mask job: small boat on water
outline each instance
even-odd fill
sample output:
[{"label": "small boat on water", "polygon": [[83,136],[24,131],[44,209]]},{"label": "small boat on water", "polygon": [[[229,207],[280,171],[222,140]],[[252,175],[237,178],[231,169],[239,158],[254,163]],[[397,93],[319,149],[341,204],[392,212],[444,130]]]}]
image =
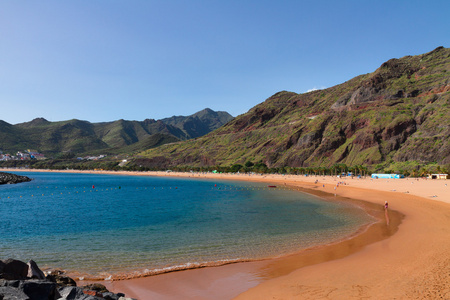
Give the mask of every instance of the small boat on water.
[{"label": "small boat on water", "polygon": [[276,188],[278,186],[272,185],[268,185],[269,188]]}]

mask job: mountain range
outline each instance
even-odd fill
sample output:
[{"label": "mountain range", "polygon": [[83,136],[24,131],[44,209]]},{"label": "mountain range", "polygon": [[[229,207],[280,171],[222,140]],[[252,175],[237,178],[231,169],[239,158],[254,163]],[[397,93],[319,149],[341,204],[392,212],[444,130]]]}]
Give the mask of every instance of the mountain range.
[{"label": "mountain range", "polygon": [[372,73],[361,75],[333,87],[301,94],[285,91],[278,92],[263,102],[214,131],[197,139],[170,144],[143,152],[135,157],[134,164],[150,168],[171,168],[175,166],[197,167],[228,166],[235,164],[264,164],[269,167],[327,167],[338,164],[373,166],[377,168],[403,168],[432,163],[450,166],[450,48],[439,47],[429,53],[388,60]]},{"label": "mountain range", "polygon": [[135,121],[119,120],[111,122],[93,123],[76,119],[57,122],[50,122],[42,118],[37,118],[32,121],[13,125],[0,120],[0,151],[12,153],[26,149],[34,149],[49,156],[54,154],[69,153],[76,154],[101,152],[106,153],[130,153],[147,149],[168,143],[200,137],[218,128],[233,118],[229,113],[220,111],[216,112],[208,108],[189,116],[176,116],[159,120],[149,119],[142,121]]}]

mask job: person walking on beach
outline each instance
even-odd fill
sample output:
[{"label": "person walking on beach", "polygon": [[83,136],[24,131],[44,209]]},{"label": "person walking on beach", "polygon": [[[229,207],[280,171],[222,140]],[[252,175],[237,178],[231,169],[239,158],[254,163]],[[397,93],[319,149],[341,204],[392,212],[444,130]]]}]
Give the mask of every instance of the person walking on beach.
[{"label": "person walking on beach", "polygon": [[386,224],[389,225],[390,222],[389,219],[388,206],[388,202],[386,200],[384,205],[385,213]]}]

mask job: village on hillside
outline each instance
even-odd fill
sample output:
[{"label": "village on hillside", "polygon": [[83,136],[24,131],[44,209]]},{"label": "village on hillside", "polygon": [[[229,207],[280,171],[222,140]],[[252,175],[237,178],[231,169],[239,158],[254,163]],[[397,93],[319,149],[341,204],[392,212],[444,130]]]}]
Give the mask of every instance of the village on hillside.
[{"label": "village on hillside", "polygon": [[[34,160],[32,159],[40,160],[44,160],[48,158],[43,154],[38,152],[38,151],[30,149],[28,149],[22,152],[18,151],[15,156],[8,153],[4,153],[0,149],[0,161],[26,160]],[[92,156],[78,157],[77,158],[78,161],[85,160],[98,160],[106,157],[108,155],[100,155],[96,156]]]},{"label": "village on hillside", "polygon": [[29,149],[26,150],[22,152],[18,151],[15,156],[8,153],[5,153],[4,155],[3,151],[0,150],[0,161],[21,160],[30,160],[32,159],[43,160],[47,158],[42,154],[35,150]]}]

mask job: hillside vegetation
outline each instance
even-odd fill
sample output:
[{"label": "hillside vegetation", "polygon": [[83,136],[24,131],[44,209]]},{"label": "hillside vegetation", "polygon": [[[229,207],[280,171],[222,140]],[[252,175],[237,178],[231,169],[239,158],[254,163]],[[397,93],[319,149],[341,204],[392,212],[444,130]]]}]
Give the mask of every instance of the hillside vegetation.
[{"label": "hillside vegetation", "polygon": [[29,122],[12,125],[0,120],[0,150],[6,153],[13,153],[27,149],[34,149],[44,154],[48,157],[69,153],[76,155],[87,153],[91,154],[98,153],[108,154],[115,153],[130,153],[137,152],[164,144],[198,137],[214,130],[234,118],[226,112],[215,112],[210,109],[206,109],[187,117],[181,116],[159,120],[147,119],[143,121],[135,121],[119,120],[111,122],[93,123],[74,119],[66,121],[50,122],[40,117]]},{"label": "hillside vegetation", "polygon": [[133,163],[142,167],[163,169],[183,166],[187,168],[202,168],[226,166],[263,164],[270,168],[277,167],[328,167],[338,164],[369,166],[373,169],[417,168],[421,165],[433,164],[450,165],[450,49],[440,47],[430,52],[422,55],[392,59],[382,64],[375,72],[357,77],[334,87],[303,94],[284,91],[277,93],[244,114],[237,117],[216,131],[196,139],[163,146],[140,153]]}]

